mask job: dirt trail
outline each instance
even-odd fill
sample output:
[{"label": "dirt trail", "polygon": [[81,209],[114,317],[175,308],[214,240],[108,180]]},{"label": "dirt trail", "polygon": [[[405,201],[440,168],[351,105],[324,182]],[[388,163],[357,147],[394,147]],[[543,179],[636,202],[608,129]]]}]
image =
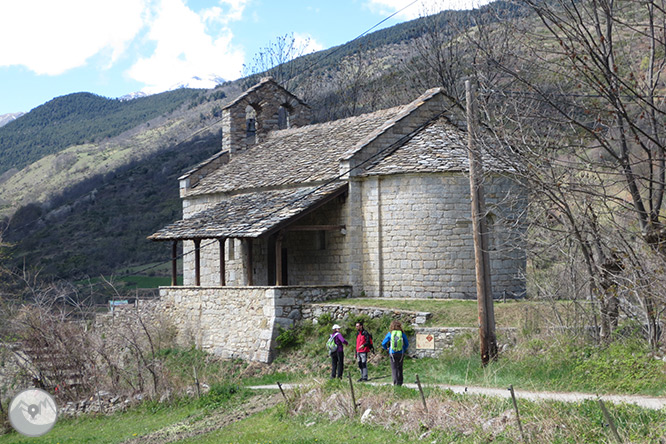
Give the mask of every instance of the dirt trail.
[{"label": "dirt trail", "polygon": [[[635,395],[599,395],[587,393],[571,392],[554,392],[528,391],[514,388],[514,392],[517,399],[527,399],[533,401],[548,400],[566,402],[580,402],[584,400],[593,400],[602,399],[603,401],[618,404],[624,403],[631,404],[650,409],[657,410],[666,408],[666,398]],[[422,384],[423,387],[436,387],[445,390],[452,390],[454,393],[493,396],[507,398],[511,396],[509,389],[450,385],[444,384]],[[266,385],[264,386],[253,386],[247,387],[254,390],[269,389],[279,390],[277,385]],[[282,389],[292,389],[305,384],[282,384]],[[416,384],[406,383],[405,387],[416,389],[418,388]],[[390,383],[369,382],[366,384],[375,385],[387,385]]]}]

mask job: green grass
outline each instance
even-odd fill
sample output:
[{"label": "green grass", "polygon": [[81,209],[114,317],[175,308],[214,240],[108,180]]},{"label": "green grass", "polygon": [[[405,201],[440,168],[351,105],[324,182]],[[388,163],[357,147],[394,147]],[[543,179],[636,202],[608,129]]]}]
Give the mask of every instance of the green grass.
[{"label": "green grass", "polygon": [[245,444],[255,444],[259,443],[274,444],[320,443],[325,444],[360,443],[377,444],[410,442],[410,437],[404,434],[397,434],[393,431],[375,427],[361,426],[358,421],[331,421],[323,415],[308,415],[292,417],[282,413],[283,409],[277,408],[253,416],[248,419],[234,423],[222,429],[202,437],[181,441],[183,443],[220,444],[224,443]]},{"label": "green grass", "polygon": [[[161,276],[151,276],[132,275],[128,276],[122,276],[115,281],[122,282],[125,289],[140,289],[157,288],[160,286],[171,286],[171,277]],[[177,276],[178,285],[182,285],[183,280],[181,276]]]},{"label": "green grass", "polygon": [[[117,290],[151,289],[154,289],[163,286],[171,286],[171,277],[167,276],[126,275],[124,276],[105,277],[104,280],[101,278],[91,278],[85,281],[80,281],[76,284],[83,285],[88,285],[92,284],[97,285],[106,285],[105,280],[112,283]],[[183,280],[182,276],[177,276],[178,285],[182,285]]]},{"label": "green grass", "polygon": [[74,444],[87,443],[106,444],[116,443],[157,430],[174,423],[203,413],[204,409],[191,402],[182,405],[160,406],[149,404],[121,413],[109,416],[99,416],[87,415],[77,418],[60,418],[52,430],[40,438],[28,438],[13,432],[6,435],[0,435],[0,444],[26,443],[61,444],[70,443]]},{"label": "green grass", "polygon": [[[417,300],[362,298],[340,299],[326,303],[345,305],[352,305],[366,307],[393,308],[412,311],[429,312],[433,315],[425,326],[472,327],[478,326],[478,306],[476,300],[439,300],[425,299]],[[521,328],[530,327],[536,319],[553,319],[557,316],[563,317],[565,321],[569,320],[566,315],[572,312],[571,308],[575,303],[562,301],[550,302],[515,300],[508,300],[505,302],[495,301],[494,306],[495,318],[497,327],[512,327]],[[580,317],[584,309],[579,304]]]},{"label": "green grass", "polygon": [[491,387],[506,387],[510,385],[526,390],[576,391],[594,393],[640,394],[654,396],[666,396],[666,366],[663,361],[654,359],[645,345],[632,339],[616,342],[604,348],[595,345],[558,342],[558,338],[552,338],[552,344],[541,343],[540,349],[517,348],[500,355],[499,359],[485,367],[480,364],[480,356],[448,350],[437,359],[409,359],[405,361],[405,380],[413,381],[413,374],[418,374],[422,382]]}]

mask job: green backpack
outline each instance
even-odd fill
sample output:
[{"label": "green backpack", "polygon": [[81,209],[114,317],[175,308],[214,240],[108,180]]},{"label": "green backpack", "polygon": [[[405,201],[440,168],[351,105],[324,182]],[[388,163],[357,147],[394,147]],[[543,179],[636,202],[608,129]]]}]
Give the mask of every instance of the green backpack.
[{"label": "green backpack", "polygon": [[334,338],[335,334],[331,334],[329,338],[326,343],[327,351],[328,349],[329,354],[336,352],[338,348],[338,344],[335,342]]},{"label": "green backpack", "polygon": [[398,330],[392,330],[391,333],[390,345],[390,349],[395,352],[402,352],[403,348],[403,335],[402,331]]}]

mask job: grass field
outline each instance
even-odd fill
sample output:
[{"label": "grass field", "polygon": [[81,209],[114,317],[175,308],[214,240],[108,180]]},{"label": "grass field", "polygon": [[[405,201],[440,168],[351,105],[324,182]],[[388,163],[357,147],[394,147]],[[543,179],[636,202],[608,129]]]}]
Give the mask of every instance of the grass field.
[{"label": "grass field", "polygon": [[[590,312],[589,304],[585,302],[557,301],[536,301],[514,300],[509,299],[505,302],[495,301],[494,306],[495,318],[497,327],[529,328],[535,324],[543,326],[561,324],[572,324],[586,318]],[[433,315],[427,322],[426,326],[478,327],[478,306],[476,300],[390,299],[364,298],[354,298],[352,299],[340,299],[326,303],[345,305],[351,305],[367,307],[394,308],[413,311],[429,312]]]}]

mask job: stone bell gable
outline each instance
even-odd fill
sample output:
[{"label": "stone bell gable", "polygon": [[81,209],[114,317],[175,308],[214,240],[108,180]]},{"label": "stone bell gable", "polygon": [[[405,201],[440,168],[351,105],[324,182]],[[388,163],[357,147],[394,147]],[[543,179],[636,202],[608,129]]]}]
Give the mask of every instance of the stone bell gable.
[{"label": "stone bell gable", "polygon": [[304,126],[310,123],[312,116],[310,107],[294,95],[276,83],[271,77],[267,77],[246,91],[223,109],[222,124],[223,135],[222,150],[231,154],[242,151],[248,147],[262,142],[270,131]]}]

